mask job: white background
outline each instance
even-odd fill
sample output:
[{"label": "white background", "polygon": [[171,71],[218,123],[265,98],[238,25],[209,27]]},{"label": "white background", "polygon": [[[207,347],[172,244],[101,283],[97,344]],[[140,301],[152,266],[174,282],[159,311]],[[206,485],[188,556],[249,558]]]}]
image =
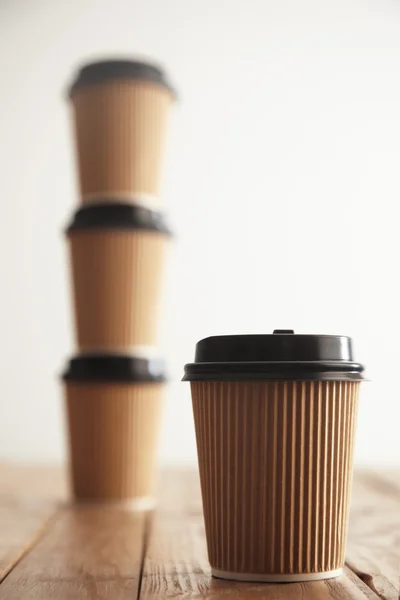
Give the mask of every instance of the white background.
[{"label": "white background", "polygon": [[0,460],[61,461],[65,455],[62,397],[58,376],[74,346],[66,248],[61,231],[78,203],[70,122],[64,90],[81,61],[100,57],[142,55],[158,59],[166,68],[181,95],[172,122],[163,198],[178,236],[170,257],[164,321],[164,350],[168,353],[171,376],[161,451],[163,462],[194,462],[196,456],[189,387],[179,381],[184,363],[192,359],[195,341],[210,334],[270,332],[275,328],[293,328],[300,333],[336,333],[353,336],[357,359],[365,363],[372,381],[363,388],[356,452],[357,463],[386,464],[400,461],[400,396],[398,389],[400,322],[398,204],[400,200],[400,8],[391,0],[113,0],[1,0],[0,5],[0,271],[1,275],[0,346]]}]

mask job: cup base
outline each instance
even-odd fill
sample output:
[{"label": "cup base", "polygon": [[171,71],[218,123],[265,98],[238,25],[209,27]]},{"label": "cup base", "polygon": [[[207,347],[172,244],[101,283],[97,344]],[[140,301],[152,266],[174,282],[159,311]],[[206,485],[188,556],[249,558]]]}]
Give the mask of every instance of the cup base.
[{"label": "cup base", "polygon": [[211,571],[214,577],[221,579],[248,582],[263,582],[267,583],[292,582],[300,582],[321,580],[339,577],[342,573],[342,568],[325,572],[311,573],[281,574],[259,574],[230,572],[212,568]]}]

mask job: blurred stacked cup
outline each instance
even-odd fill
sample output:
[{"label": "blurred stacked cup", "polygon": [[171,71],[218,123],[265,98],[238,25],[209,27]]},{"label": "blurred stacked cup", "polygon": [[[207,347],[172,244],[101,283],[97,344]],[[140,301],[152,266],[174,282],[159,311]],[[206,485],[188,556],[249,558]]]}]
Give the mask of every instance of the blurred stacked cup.
[{"label": "blurred stacked cup", "polygon": [[73,490],[76,498],[83,500],[126,501],[136,508],[146,509],[154,506],[154,483],[156,468],[156,454],[158,431],[164,391],[164,366],[161,361],[117,355],[82,355],[72,359],[64,376],[70,439],[70,449]]},{"label": "blurred stacked cup", "polygon": [[91,64],[82,68],[70,92],[75,122],[75,133],[82,204],[122,201],[152,207],[159,206],[160,176],[167,122],[174,95],[161,70],[154,66],[138,62],[124,61],[109,61]]},{"label": "blurred stacked cup", "polygon": [[167,118],[174,96],[161,70],[152,65],[129,61],[104,61],[83,66],[71,88],[70,97],[73,109],[81,204],[67,229],[70,257],[78,355],[72,358],[64,375],[66,394],[73,492],[76,500],[130,501],[134,506],[146,508],[152,505],[159,420],[165,383],[164,363],[158,357],[158,325],[162,293],[163,267],[170,232],[164,215],[160,210],[159,185]]},{"label": "blurred stacked cup", "polygon": [[69,243],[72,268],[77,341],[82,352],[143,352],[143,347],[152,348],[157,345],[157,324],[161,299],[163,267],[169,232],[161,215],[137,206],[116,204],[83,207],[77,211],[67,233]]}]

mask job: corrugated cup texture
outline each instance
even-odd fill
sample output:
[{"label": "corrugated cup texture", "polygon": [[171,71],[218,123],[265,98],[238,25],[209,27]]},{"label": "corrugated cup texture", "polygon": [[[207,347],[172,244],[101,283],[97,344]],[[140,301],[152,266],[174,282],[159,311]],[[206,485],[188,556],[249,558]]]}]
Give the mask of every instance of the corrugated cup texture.
[{"label": "corrugated cup texture", "polygon": [[135,346],[152,346],[157,345],[159,310],[162,294],[163,270],[166,247],[169,238],[159,233],[140,230],[124,231],[99,229],[76,231],[69,234],[77,337],[79,349],[86,351],[126,351]]},{"label": "corrugated cup texture", "polygon": [[143,201],[147,202],[145,196],[158,196],[168,115],[173,99],[171,92],[162,86],[146,81],[113,81],[84,87],[73,94],[72,101],[74,110],[76,143],[82,203],[100,202],[101,198],[118,201],[131,199],[136,202],[135,195],[143,195]]},{"label": "corrugated cup texture", "polygon": [[69,434],[70,460],[73,491],[76,500],[126,501],[130,500],[136,502],[140,505],[153,497],[154,491],[156,452],[164,386],[156,383],[75,383],[67,382],[66,387],[66,399]]},{"label": "corrugated cup texture", "polygon": [[191,382],[209,559],[214,569],[246,575],[253,574],[275,575],[314,574],[340,569],[344,563],[352,469],[353,446],[359,391],[359,382]]}]

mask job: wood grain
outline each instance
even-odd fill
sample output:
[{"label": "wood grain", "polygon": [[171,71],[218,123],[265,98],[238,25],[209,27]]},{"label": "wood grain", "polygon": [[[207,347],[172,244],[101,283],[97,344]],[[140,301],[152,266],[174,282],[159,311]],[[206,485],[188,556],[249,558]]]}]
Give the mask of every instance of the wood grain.
[{"label": "wood grain", "polygon": [[53,503],[60,501],[65,501],[68,497],[68,482],[66,469],[58,466],[47,466],[35,467],[23,465],[13,465],[6,463],[0,463],[0,503],[15,501],[19,503],[24,501],[29,502],[38,501],[42,503],[47,500]]},{"label": "wood grain", "polygon": [[40,504],[10,501],[0,497],[0,583],[21,557],[35,542],[38,537],[44,530],[54,512],[54,507],[50,504],[46,503]]},{"label": "wood grain", "polygon": [[[28,466],[18,466],[0,463],[0,504],[3,498],[9,501],[14,500],[19,502],[24,499],[44,501],[46,499],[53,502],[58,501],[62,502],[68,499],[68,475],[65,467],[46,466],[33,468]],[[194,514],[202,514],[202,506],[199,476],[197,468],[164,469],[159,473],[157,491],[160,510]]]},{"label": "wood grain", "polygon": [[137,580],[133,579],[113,581],[83,581],[79,580],[71,581],[61,581],[57,580],[45,581],[31,578],[23,582],[19,581],[7,582],[7,595],[1,596],[10,600],[103,600],[135,600],[137,595]]},{"label": "wood grain", "polygon": [[[37,469],[4,467],[0,464],[0,575],[4,576],[0,588],[0,600],[79,600],[83,599],[118,600],[186,598],[250,600],[254,598],[285,600],[351,600],[399,600],[400,552],[400,472],[376,473],[370,470],[357,471],[354,484],[347,557],[348,565],[342,578],[323,582],[284,585],[235,583],[215,579],[210,576],[206,547],[199,481],[197,470],[168,471],[161,475],[159,489],[159,507],[148,529],[147,551],[142,566],[143,552],[146,533],[145,516],[121,509],[89,506],[55,508],[66,495],[66,473],[58,469]],[[141,568],[144,574],[140,583]]]},{"label": "wood grain", "polygon": [[384,475],[375,474],[369,471],[359,471],[356,476],[353,487],[353,499],[351,511],[347,549],[347,564],[363,581],[383,599],[388,600],[398,600],[400,596],[400,493]]},{"label": "wood grain", "polygon": [[[17,466],[0,463],[0,501],[5,498],[9,501],[14,500],[19,502],[23,499],[36,500],[42,502],[46,499],[53,502],[58,501],[63,502],[69,498],[67,468],[50,466],[32,468],[28,466]],[[158,479],[157,494],[160,510],[183,513],[202,514],[202,506],[199,476],[197,468],[163,469],[159,474]]]},{"label": "wood grain", "polygon": [[158,512],[167,512],[178,513],[181,515],[203,515],[199,474],[197,468],[183,468],[181,469],[165,470],[161,472],[159,476],[157,497],[158,501]]},{"label": "wood grain", "polygon": [[211,577],[207,556],[203,519],[199,516],[174,517],[165,513],[155,515],[150,533],[148,546],[144,563],[140,600],[152,600],[168,598],[200,598],[204,599],[231,598],[238,600],[249,600],[254,598],[292,600],[322,600],[327,599],[348,600],[352,599],[367,600],[377,600],[378,596],[359,578],[347,568],[341,578],[329,581],[298,584],[257,584],[237,583],[219,580]]},{"label": "wood grain", "polygon": [[[160,506],[154,525],[157,532],[152,534],[144,573],[150,575],[147,580],[143,579],[142,590],[151,598],[157,598],[153,591],[160,586],[160,595],[168,590],[167,580],[172,577],[172,586],[182,593],[191,594],[190,589],[195,589],[185,575],[188,566],[192,565],[192,578],[195,577],[200,590],[207,589],[208,594],[219,587],[225,596],[228,592],[229,583],[210,579],[208,563],[205,551],[199,480],[195,470],[164,473],[161,479],[160,494]],[[394,482],[400,481],[399,471],[379,475],[370,470],[358,470],[356,474],[354,485],[347,558],[352,570],[358,575],[357,579],[348,569],[346,590],[348,594],[350,580],[355,584],[359,578],[372,590],[373,596],[388,600],[399,600],[400,550],[396,531],[400,525],[400,506]],[[183,532],[179,527],[179,517],[176,524],[171,518],[174,511],[186,519],[187,524]],[[183,573],[183,580],[190,587],[184,592],[178,576],[180,569]],[[180,554],[182,558],[178,565],[166,558],[172,553],[173,557]],[[169,513],[170,532],[163,516],[165,511]],[[198,552],[199,545],[204,548],[202,554]],[[174,548],[169,547],[174,537]],[[363,585],[362,589],[364,596],[367,589]],[[317,585],[326,587],[327,583]]]},{"label": "wood grain", "polygon": [[379,479],[385,485],[389,484],[391,491],[388,493],[393,493],[396,498],[400,499],[400,469],[387,469],[378,472],[370,471],[370,474],[377,476]]},{"label": "wood grain", "polygon": [[83,506],[61,509],[53,523],[30,551],[15,567],[0,586],[0,599],[14,600],[28,598],[60,600],[96,598],[134,598],[139,584],[144,538],[144,515],[117,508]]},{"label": "wood grain", "polygon": [[400,470],[396,472],[383,470],[379,472],[369,469],[357,469],[355,473],[353,487],[352,500],[354,505],[371,506],[377,507],[382,501],[386,507],[400,508]]}]

